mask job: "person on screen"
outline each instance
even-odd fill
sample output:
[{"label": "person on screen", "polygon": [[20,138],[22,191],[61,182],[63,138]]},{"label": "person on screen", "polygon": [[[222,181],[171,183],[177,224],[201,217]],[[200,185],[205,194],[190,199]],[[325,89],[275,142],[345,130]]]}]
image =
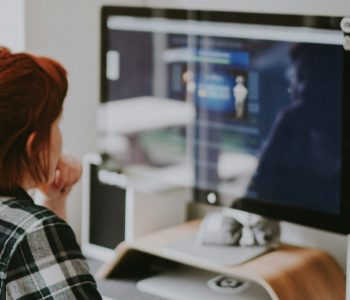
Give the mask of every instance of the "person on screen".
[{"label": "person on screen", "polygon": [[245,81],[243,76],[240,75],[236,77],[236,84],[233,88],[233,91],[235,102],[236,119],[240,119],[244,118],[245,114],[245,104],[248,93],[248,89],[245,87],[244,83]]},{"label": "person on screen", "polygon": [[[81,164],[75,159],[61,153],[62,141],[59,125],[62,113],[62,108],[67,89],[66,71],[60,64],[51,59],[23,53],[12,54],[7,48],[0,48],[0,299],[102,299],[96,288],[95,280],[91,275],[71,227],[65,221],[65,205],[68,194],[81,175]],[[37,206],[27,191],[39,188],[46,196],[43,206]]]},{"label": "person on screen", "polygon": [[186,100],[192,102],[193,100],[194,95],[196,91],[196,87],[195,76],[193,71],[189,69],[184,72],[182,76],[183,82],[185,83],[186,87]]},{"label": "person on screen", "polygon": [[281,109],[278,114],[268,137],[263,146],[257,171],[254,182],[258,197],[272,201],[330,213],[338,211],[337,201],[339,196],[341,141],[341,64],[341,56],[337,47],[332,45],[296,44],[290,51],[292,66],[290,74],[290,86],[288,91],[292,100],[290,105]]}]

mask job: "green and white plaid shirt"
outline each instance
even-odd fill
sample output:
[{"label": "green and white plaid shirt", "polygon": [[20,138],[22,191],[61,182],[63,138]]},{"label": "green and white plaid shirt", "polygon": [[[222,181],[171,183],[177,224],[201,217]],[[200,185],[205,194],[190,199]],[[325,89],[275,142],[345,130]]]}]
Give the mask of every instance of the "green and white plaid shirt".
[{"label": "green and white plaid shirt", "polygon": [[102,299],[96,288],[96,283],[91,275],[71,227],[63,220],[59,218],[51,211],[35,204],[31,197],[25,191],[18,191],[16,197],[0,197],[0,299],[45,299],[49,300],[68,299]]}]

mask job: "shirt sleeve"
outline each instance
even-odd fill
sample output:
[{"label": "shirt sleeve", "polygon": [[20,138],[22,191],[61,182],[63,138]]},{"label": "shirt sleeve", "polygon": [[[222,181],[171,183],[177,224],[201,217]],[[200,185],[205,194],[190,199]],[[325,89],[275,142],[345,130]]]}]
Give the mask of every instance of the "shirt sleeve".
[{"label": "shirt sleeve", "polygon": [[6,284],[6,293],[8,299],[19,299],[23,300],[30,299],[102,299],[96,287],[96,283],[90,272],[84,257],[78,244],[74,233],[70,226],[65,222],[57,217],[42,221],[41,224],[30,230],[18,246],[8,265]]}]

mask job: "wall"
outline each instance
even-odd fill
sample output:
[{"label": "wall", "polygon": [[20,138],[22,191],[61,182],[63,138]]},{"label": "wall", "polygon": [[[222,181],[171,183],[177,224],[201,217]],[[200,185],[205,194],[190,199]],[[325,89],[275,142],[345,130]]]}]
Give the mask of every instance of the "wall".
[{"label": "wall", "polygon": [[[27,0],[25,11],[25,29],[26,41],[25,46],[27,51],[37,54],[50,56],[61,62],[68,69],[70,86],[64,107],[64,115],[62,123],[62,129],[64,140],[64,149],[80,157],[84,154],[96,151],[96,132],[95,127],[96,121],[95,114],[98,102],[99,52],[99,8],[102,2],[95,0]],[[67,218],[69,222],[73,227],[79,239],[80,235],[81,186],[77,185],[72,192],[68,204]],[[127,1],[136,4],[140,5],[142,1]]]},{"label": "wall", "polygon": [[[65,143],[65,148],[80,156],[87,152],[94,151],[96,143],[95,118],[95,113],[98,102],[99,40],[99,7],[105,3],[117,5],[124,1],[72,0],[27,0],[25,13],[26,17],[26,49],[35,53],[52,56],[62,62],[69,71],[70,88],[66,103],[63,124],[63,131]],[[269,12],[271,10],[281,13],[298,13],[318,15],[350,15],[350,4],[348,0],[264,0],[247,0],[243,1],[233,0],[174,0],[170,1],[160,0],[124,0],[129,5],[153,5],[163,7],[199,7],[207,9],[216,9],[221,6],[224,10],[233,10]],[[345,267],[346,253],[346,240],[343,236],[331,234],[286,223],[283,223],[283,239],[298,244],[323,248],[331,252],[341,264]],[[80,187],[76,187],[69,202],[68,219],[80,237]]]},{"label": "wall", "polygon": [[0,0],[0,45],[6,46],[13,50],[19,51],[23,50],[25,45],[24,26],[24,0]]}]

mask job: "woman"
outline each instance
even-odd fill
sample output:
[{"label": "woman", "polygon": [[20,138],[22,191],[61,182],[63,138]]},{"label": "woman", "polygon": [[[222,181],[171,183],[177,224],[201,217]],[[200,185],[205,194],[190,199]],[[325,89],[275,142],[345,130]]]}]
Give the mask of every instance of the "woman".
[{"label": "woman", "polygon": [[[1,299],[101,299],[94,280],[90,273],[72,230],[65,220],[65,200],[72,186],[79,180],[81,173],[81,166],[71,158],[61,154],[62,140],[59,125],[63,103],[67,90],[66,72],[61,65],[50,59],[22,53],[14,54],[4,48],[0,48],[0,285]],[[36,206],[26,191],[38,188],[47,196],[43,206]]]}]

